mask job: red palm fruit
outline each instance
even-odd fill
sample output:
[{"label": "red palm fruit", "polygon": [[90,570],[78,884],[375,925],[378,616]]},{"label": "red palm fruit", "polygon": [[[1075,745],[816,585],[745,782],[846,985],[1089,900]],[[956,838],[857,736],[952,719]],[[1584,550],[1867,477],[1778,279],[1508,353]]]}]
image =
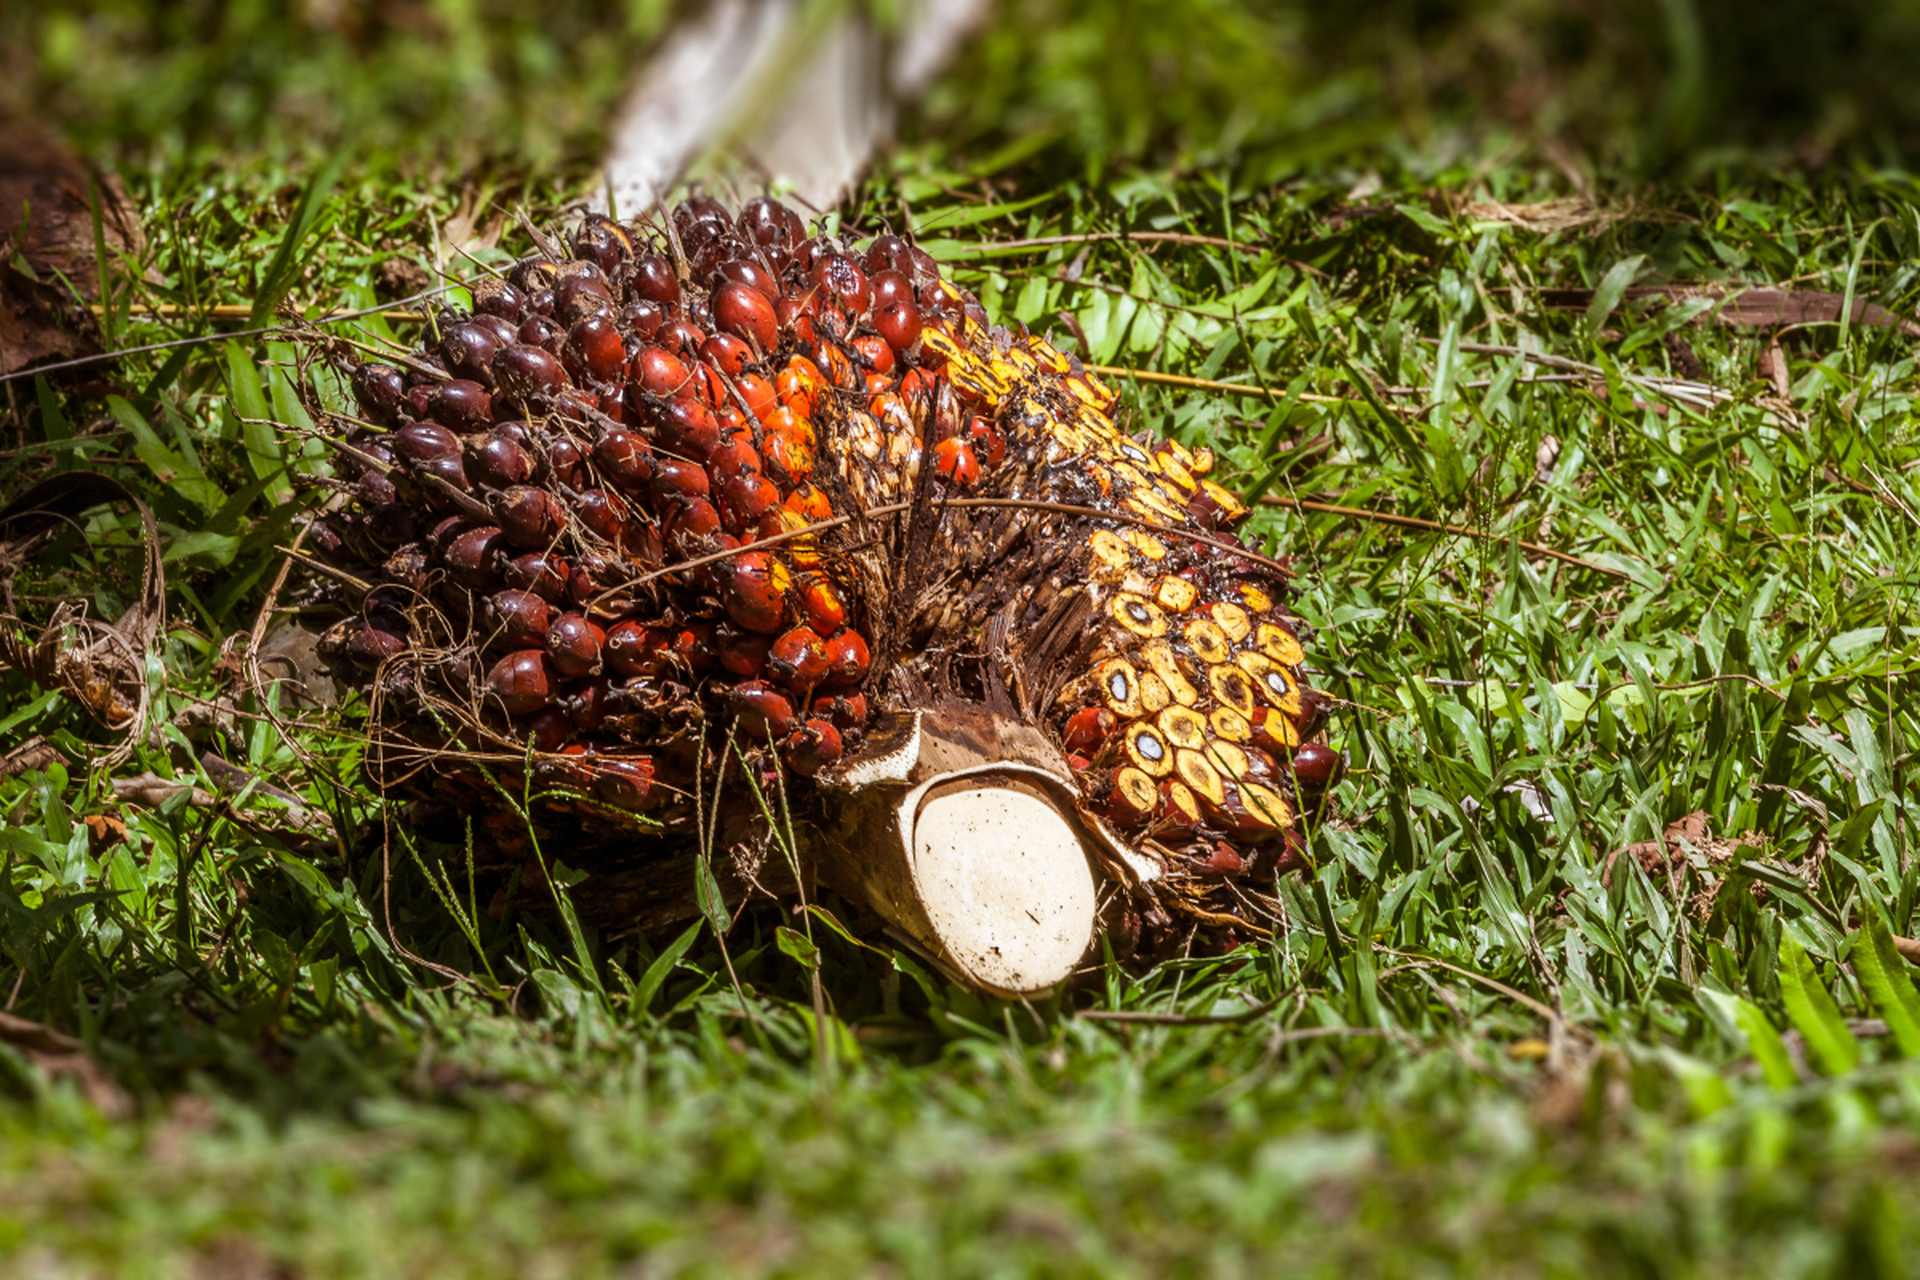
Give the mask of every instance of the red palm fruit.
[{"label": "red palm fruit", "polygon": [[360,627],[348,636],[341,650],[342,655],[349,661],[366,666],[377,667],[386,659],[397,655],[406,650],[406,642],[402,636],[378,626],[367,624]]},{"label": "red palm fruit", "polygon": [[792,355],[775,377],[775,389],[780,405],[801,417],[811,417],[817,399],[826,392],[830,384],[818,365],[803,355]]},{"label": "red palm fruit", "polygon": [[1223,875],[1238,875],[1246,869],[1246,861],[1232,845],[1224,841],[1215,841],[1208,852],[1206,861],[1200,869],[1202,874]]},{"label": "red palm fruit", "polygon": [[777,683],[789,689],[800,691],[810,691],[824,680],[828,673],[828,661],[825,642],[821,635],[809,626],[801,624],[782,633],[773,641],[769,651],[767,669],[769,676]]},{"label": "red palm fruit", "polygon": [[712,303],[716,328],[747,341],[760,353],[770,353],[775,349],[779,336],[779,327],[775,305],[766,294],[747,284],[728,282],[714,291]]},{"label": "red palm fruit", "polygon": [[668,507],[685,500],[710,497],[711,485],[708,470],[699,463],[684,459],[661,456],[654,460],[650,489],[657,503]]},{"label": "red palm fruit", "polygon": [[709,671],[716,661],[715,637],[717,628],[711,623],[699,622],[683,626],[674,632],[671,641],[671,653],[674,660],[687,672],[696,675]]},{"label": "red palm fruit", "polygon": [[891,372],[895,366],[895,356],[893,348],[883,338],[873,335],[860,335],[853,338],[850,344],[856,357],[872,372],[883,374]]},{"label": "red palm fruit", "polygon": [[681,287],[673,263],[661,254],[649,254],[636,259],[629,285],[629,290],[639,298],[669,307],[677,305],[682,299]]},{"label": "red palm fruit", "polygon": [[833,687],[855,687],[863,681],[870,667],[870,653],[864,638],[856,631],[848,629],[826,641],[829,672],[826,683]]},{"label": "red palm fruit", "polygon": [[559,683],[558,674],[543,649],[525,649],[510,653],[494,664],[487,674],[486,687],[489,697],[496,698],[509,715],[527,715],[542,710],[552,702]]},{"label": "red palm fruit", "polygon": [[542,489],[528,485],[520,485],[488,495],[488,506],[509,544],[523,550],[541,550],[549,547],[565,526],[566,512],[557,498]]},{"label": "red palm fruit", "polygon": [[835,253],[821,256],[814,263],[809,274],[810,283],[817,292],[836,307],[853,316],[863,316],[871,305],[872,293],[865,271],[850,257]]},{"label": "red palm fruit", "polygon": [[688,319],[669,319],[655,336],[655,342],[665,349],[678,355],[684,359],[691,359],[707,336],[702,327]]},{"label": "red palm fruit", "polygon": [[735,282],[750,286],[769,298],[777,297],[780,292],[778,281],[767,269],[750,258],[736,257],[720,264],[713,274],[712,282],[715,290],[725,283]]},{"label": "red palm fruit", "polygon": [[691,372],[685,362],[661,345],[652,345],[643,348],[633,356],[629,366],[629,378],[648,394],[661,397],[672,397],[690,389]]},{"label": "red palm fruit", "polygon": [[604,432],[594,446],[593,455],[602,476],[609,482],[626,489],[639,489],[650,480],[654,472],[651,449],[640,435],[630,430],[615,428]]},{"label": "red palm fruit", "polygon": [[602,272],[591,263],[576,262],[568,265],[575,270],[561,279],[554,286],[555,316],[564,323],[570,325],[590,315],[606,313],[610,315],[616,308],[611,288]]},{"label": "red palm fruit", "polygon": [[[517,344],[551,355],[556,352],[565,338],[566,330],[549,316],[531,312],[522,321],[516,335]],[[494,370],[496,385],[505,388],[506,384],[502,382],[502,371],[509,366],[502,363],[505,352],[495,355]],[[565,378],[562,368],[557,362],[550,366],[556,387]],[[526,376],[533,378],[549,366],[539,365],[528,370]],[[542,389],[535,385],[519,389],[518,395]]]},{"label": "red palm fruit", "polygon": [[684,501],[676,512],[667,519],[664,531],[664,541],[667,548],[678,558],[691,558],[712,551],[711,539],[721,531],[721,522],[717,510],[706,498],[692,498]]},{"label": "red palm fruit", "polygon": [[795,245],[792,257],[793,267],[800,277],[805,277],[810,272],[820,257],[835,250],[830,244],[817,235],[807,238]]},{"label": "red palm fruit", "polygon": [[[517,343],[518,321],[484,313],[476,312],[470,322],[485,328],[494,337],[497,348]],[[486,382],[485,377],[476,380]]]},{"label": "red palm fruit", "polygon": [[623,620],[607,631],[603,650],[606,664],[621,676],[644,677],[656,675],[667,668],[672,638],[667,632],[644,625],[634,620]]},{"label": "red palm fruit", "polygon": [[904,354],[914,351],[919,345],[925,328],[921,309],[910,298],[898,298],[875,308],[872,320],[874,330],[894,352]]},{"label": "red palm fruit", "polygon": [[560,751],[573,731],[571,721],[565,712],[556,707],[550,706],[535,715],[526,725],[526,738],[536,751],[551,753]]},{"label": "red palm fruit", "polygon": [[761,471],[761,459],[749,436],[744,433],[723,441],[707,459],[707,470],[711,482],[722,487],[742,475],[759,475]]},{"label": "red palm fruit", "polygon": [[[461,492],[469,492],[471,487],[464,470],[464,462],[459,454],[430,458],[412,463],[410,470],[417,476],[432,477],[445,482]],[[426,500],[436,509],[452,515],[462,509],[441,490],[429,487]]]},{"label": "red palm fruit", "polygon": [[567,383],[567,373],[561,361],[540,345],[530,345],[523,342],[505,347],[494,356],[491,367],[498,398],[510,405],[538,404],[559,393]]},{"label": "red palm fruit", "polygon": [[457,455],[461,449],[460,439],[451,430],[437,423],[414,422],[402,427],[391,436],[393,446],[399,456],[416,462]]},{"label": "red palm fruit", "polygon": [[814,524],[833,518],[834,513],[828,495],[818,486],[809,482],[803,482],[794,488],[785,501],[783,507],[801,518],[804,524]]},{"label": "red palm fruit", "polygon": [[735,386],[745,407],[757,420],[762,421],[778,407],[779,401],[773,384],[759,374],[745,373],[735,379]]},{"label": "red palm fruit", "polygon": [[936,445],[934,457],[935,474],[939,478],[950,482],[957,487],[966,487],[978,479],[980,469],[978,461],[970,445],[957,439],[944,439]]},{"label": "red palm fruit", "polygon": [[570,328],[562,357],[595,381],[606,382],[618,377],[626,362],[627,356],[621,333],[611,315],[592,315],[578,321]]},{"label": "red palm fruit", "polygon": [[763,460],[767,474],[779,485],[790,488],[808,480],[813,472],[816,461],[814,451],[807,439],[795,431],[777,431],[767,435],[762,442]]},{"label": "red palm fruit", "polygon": [[620,499],[599,488],[590,488],[579,492],[573,506],[574,512],[585,527],[606,542],[619,546],[624,546],[633,523],[630,511]]},{"label": "red palm fruit", "polygon": [[837,588],[825,574],[815,571],[801,574],[797,581],[801,615],[805,618],[807,626],[822,636],[836,634],[845,623],[846,610]]},{"label": "red palm fruit", "polygon": [[693,377],[692,386],[693,390],[692,399],[711,408],[720,409],[730,405],[731,399],[725,380],[717,369],[704,361],[695,361],[690,366]]},{"label": "red palm fruit", "polygon": [[782,744],[782,757],[787,766],[800,776],[811,777],[837,762],[843,753],[843,744],[839,731],[827,720],[811,718]]},{"label": "red palm fruit", "polygon": [[716,369],[731,378],[738,378],[756,358],[754,350],[747,342],[740,338],[727,333],[719,333],[708,337],[701,347],[701,354],[704,360]]},{"label": "red palm fruit", "polygon": [[918,435],[918,430],[907,402],[901,395],[890,390],[871,396],[866,410],[879,424],[883,432],[888,435],[903,433]]},{"label": "red palm fruit", "polygon": [[619,316],[619,324],[623,331],[642,343],[653,341],[667,318],[665,310],[659,303],[644,300],[632,304],[622,309]]},{"label": "red palm fruit", "polygon": [[544,452],[548,478],[574,488],[580,487],[588,483],[584,455],[576,441],[563,437],[549,444]]},{"label": "red palm fruit", "polygon": [[879,273],[888,272],[910,276],[913,269],[913,259],[910,246],[899,236],[888,233],[877,236],[869,247],[865,256],[866,268],[870,276]]},{"label": "red palm fruit", "polygon": [[406,384],[404,376],[397,367],[379,362],[366,362],[355,367],[349,379],[354,398],[367,420],[383,426],[394,427],[400,423],[402,410],[406,401]]},{"label": "red palm fruit", "polygon": [[602,651],[608,637],[604,629],[581,612],[568,612],[554,619],[545,637],[546,650],[555,667],[567,678],[580,678],[600,675],[602,668]]},{"label": "red palm fruit", "polygon": [[1106,707],[1090,706],[1079,710],[1068,719],[1063,736],[1064,745],[1069,751],[1080,752],[1090,757],[1096,756],[1117,724],[1117,716]]},{"label": "red palm fruit", "polygon": [[594,678],[582,682],[575,686],[562,703],[569,715],[572,724],[579,733],[590,734],[599,731],[603,725],[609,709],[610,683],[604,678]]},{"label": "red palm fruit", "polygon": [[501,568],[501,579],[509,588],[532,593],[552,604],[558,603],[565,598],[569,566],[558,556],[536,552],[527,552],[508,560]]},{"label": "red palm fruit", "polygon": [[659,801],[655,791],[655,769],[651,760],[639,759],[602,758],[594,761],[592,789],[595,799],[617,808],[631,812],[640,812],[652,808]]},{"label": "red palm fruit", "polygon": [[751,738],[766,740],[784,737],[797,726],[792,704],[786,697],[762,681],[752,680],[735,686],[730,692],[729,705],[732,713],[739,718],[741,731]]},{"label": "red palm fruit", "polygon": [[1189,788],[1170,778],[1160,780],[1158,788],[1159,803],[1155,811],[1155,833],[1166,843],[1178,843],[1192,838],[1203,821],[1201,802]]},{"label": "red palm fruit", "polygon": [[714,628],[709,643],[714,655],[722,669],[736,677],[750,680],[757,679],[764,673],[771,644],[770,636],[745,630],[729,623]]},{"label": "red palm fruit", "polygon": [[457,378],[470,380],[483,385],[491,381],[490,363],[502,345],[491,327],[470,321],[449,325],[442,331],[438,350],[446,367]]},{"label": "red palm fruit", "polygon": [[926,411],[930,412],[932,401],[940,376],[920,368],[912,368],[902,376],[897,389],[898,393],[912,405],[918,408],[924,404]]},{"label": "red palm fruit", "polygon": [[968,437],[975,455],[984,469],[991,470],[1000,466],[1006,455],[1006,443],[1005,436],[994,423],[983,417],[977,416],[970,421]]},{"label": "red palm fruit", "polygon": [[784,405],[768,415],[762,422],[763,435],[778,433],[788,433],[796,435],[811,445],[815,442],[815,432],[811,420],[794,405]]},{"label": "red palm fruit", "polygon": [[866,392],[870,396],[891,391],[895,384],[891,375],[868,371],[861,375],[861,380]]},{"label": "red palm fruit", "polygon": [[633,245],[628,233],[611,219],[595,216],[587,221],[572,237],[571,244],[576,257],[592,262],[609,275],[632,253]]},{"label": "red palm fruit", "polygon": [[495,561],[505,542],[501,528],[491,525],[467,527],[448,542],[442,556],[451,576],[458,584],[476,590],[486,590],[492,585],[495,575]]},{"label": "red palm fruit", "polygon": [[466,473],[470,480],[490,488],[502,489],[530,481],[534,477],[535,463],[532,455],[512,439],[497,434],[473,441],[468,447],[464,462]]},{"label": "red palm fruit", "polygon": [[1308,791],[1323,791],[1337,781],[1343,770],[1344,762],[1340,753],[1322,744],[1310,743],[1300,747],[1292,757],[1293,771],[1302,788]]},{"label": "red palm fruit", "polygon": [[382,472],[369,469],[355,483],[356,496],[364,507],[370,510],[397,502],[398,493],[388,475]]},{"label": "red palm fruit", "polygon": [[773,198],[763,196],[748,202],[743,206],[736,220],[736,226],[742,235],[762,246],[795,243],[804,237],[804,229],[797,216],[786,206]]},{"label": "red palm fruit", "polygon": [[799,344],[809,344],[817,340],[820,334],[816,319],[817,310],[814,299],[809,296],[789,294],[781,297],[775,302],[775,313],[778,331]]},{"label": "red palm fruit", "polygon": [[811,717],[827,719],[843,732],[864,728],[868,714],[867,701],[863,693],[855,691],[846,693],[826,694],[815,698],[810,713]]},{"label": "red palm fruit", "polygon": [[834,341],[823,339],[808,349],[813,362],[824,374],[830,386],[845,390],[862,388],[861,375],[845,352]]},{"label": "red palm fruit", "polygon": [[911,302],[916,294],[911,280],[905,273],[890,269],[873,270],[870,266],[869,282],[873,292],[873,305],[876,319],[883,308],[897,300],[905,299]]},{"label": "red palm fruit", "polygon": [[744,536],[750,530],[757,530],[759,523],[766,514],[779,508],[781,500],[780,492],[772,483],[756,472],[736,476],[724,485],[719,504],[724,528],[737,536]]},{"label": "red palm fruit", "polygon": [[525,590],[507,589],[488,597],[484,608],[485,624],[508,648],[522,649],[543,644],[554,615],[550,603],[537,594]]},{"label": "red palm fruit", "polygon": [[944,440],[958,435],[967,417],[962,411],[959,400],[952,383],[941,378],[932,387],[931,406],[936,440]]},{"label": "red palm fruit", "polygon": [[720,429],[720,441],[722,445],[737,439],[751,440],[754,434],[752,427],[754,419],[729,399],[715,409],[715,417]]},{"label": "red palm fruit", "polygon": [[1110,821],[1123,828],[1136,826],[1143,822],[1153,813],[1159,802],[1159,794],[1152,778],[1139,769],[1130,767],[1117,770],[1104,803],[1105,814]]},{"label": "red palm fruit", "polygon": [[786,615],[783,587],[784,569],[766,553],[749,551],[719,562],[719,596],[731,619],[740,626],[751,631],[770,633],[778,631]]},{"label": "red palm fruit", "polygon": [[663,449],[681,456],[704,461],[719,443],[720,431],[718,422],[709,409],[693,400],[682,399],[671,402],[666,411],[655,418],[656,438]]},{"label": "red palm fruit", "polygon": [[1277,759],[1292,759],[1297,733],[1281,711],[1262,705],[1257,705],[1249,717],[1252,727],[1251,744],[1269,753]]}]

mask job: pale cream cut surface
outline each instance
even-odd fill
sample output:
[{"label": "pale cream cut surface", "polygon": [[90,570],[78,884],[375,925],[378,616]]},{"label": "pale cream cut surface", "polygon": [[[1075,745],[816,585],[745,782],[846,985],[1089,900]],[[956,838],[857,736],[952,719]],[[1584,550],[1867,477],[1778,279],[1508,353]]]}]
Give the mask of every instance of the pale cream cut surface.
[{"label": "pale cream cut surface", "polygon": [[1097,908],[1095,876],[1077,831],[1055,806],[1024,790],[984,787],[936,794],[920,805],[913,821],[911,872],[916,892],[929,921],[954,962],[976,984],[1011,994],[1042,993],[1068,978],[1089,949]]}]

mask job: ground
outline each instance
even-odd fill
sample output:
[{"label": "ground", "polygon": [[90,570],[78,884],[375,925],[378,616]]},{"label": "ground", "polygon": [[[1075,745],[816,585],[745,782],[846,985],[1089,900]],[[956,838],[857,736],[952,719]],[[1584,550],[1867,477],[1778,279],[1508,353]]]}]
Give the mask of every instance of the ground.
[{"label": "ground", "polygon": [[[1920,1213],[1920,1002],[1902,952],[1920,894],[1912,811],[1920,445],[1913,419],[1916,182],[1898,166],[1752,149],[1651,161],[1672,125],[1579,153],[1499,122],[1445,128],[1324,94],[1274,94],[1239,139],[1194,134],[1207,92],[1168,138],[1123,88],[1106,111],[1080,111],[1085,29],[1064,5],[1047,41],[992,35],[842,213],[848,224],[908,227],[1004,320],[1026,323],[1103,365],[1230,385],[1204,388],[1117,376],[1135,423],[1216,448],[1232,484],[1265,497],[1254,526],[1268,551],[1292,556],[1348,775],[1273,935],[1141,970],[1104,964],[1081,987],[1032,1006],[978,1000],[829,918],[747,913],[729,934],[615,940],[487,915],[396,840],[384,860],[290,831],[287,806],[258,790],[225,807],[112,788],[146,772],[189,780],[209,748],[350,826],[379,815],[340,720],[308,712],[285,739],[243,698],[224,725],[183,713],[234,688],[221,641],[249,624],[290,534],[283,487],[317,468],[298,435],[296,348],[273,334],[129,359],[103,387],[12,381],[4,493],[53,468],[111,472],[151,502],[166,543],[169,617],[149,679],[163,735],[111,769],[86,767],[116,736],[16,670],[0,676],[0,751],[51,744],[0,782],[0,988],[17,1027],[0,1038],[0,1269],[24,1275],[1095,1275],[1362,1273],[1909,1274]],[[370,306],[459,255],[509,256],[523,244],[505,212],[555,217],[588,179],[572,135],[479,148],[479,176],[432,169],[377,129],[325,154],[271,141],[220,157],[158,132],[117,166],[146,233],[145,258],[109,271],[104,339],[117,346],[215,330],[198,309]],[[111,617],[136,589],[137,522],[123,510],[44,553],[22,596],[81,580]],[[1195,6],[1196,48],[1250,48],[1234,13]],[[137,132],[109,77],[76,120]],[[1019,74],[1045,73],[1047,95],[942,101]],[[985,116],[1047,122],[996,135]]]}]

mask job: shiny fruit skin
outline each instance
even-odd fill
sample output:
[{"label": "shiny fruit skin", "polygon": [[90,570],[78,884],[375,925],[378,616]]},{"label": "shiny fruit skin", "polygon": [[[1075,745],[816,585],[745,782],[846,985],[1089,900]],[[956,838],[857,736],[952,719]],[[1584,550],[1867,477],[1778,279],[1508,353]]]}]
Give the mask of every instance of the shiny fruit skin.
[{"label": "shiny fruit skin", "polygon": [[496,662],[486,676],[486,687],[489,695],[497,699],[509,715],[527,715],[540,711],[551,703],[559,684],[559,675],[544,650],[527,649],[510,653]]}]

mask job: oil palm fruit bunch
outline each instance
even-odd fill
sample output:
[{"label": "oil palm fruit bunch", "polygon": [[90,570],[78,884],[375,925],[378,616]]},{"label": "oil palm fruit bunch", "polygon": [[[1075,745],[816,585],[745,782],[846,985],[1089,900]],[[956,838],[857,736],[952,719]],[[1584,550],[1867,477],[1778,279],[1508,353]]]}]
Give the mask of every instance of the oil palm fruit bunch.
[{"label": "oil palm fruit bunch", "polygon": [[535,830],[566,830],[570,861],[587,845],[618,846],[627,861],[677,857],[732,770],[719,841],[752,843],[768,812],[747,797],[781,791],[800,807],[832,804],[820,784],[844,775],[893,718],[963,704],[1036,730],[1057,749],[1075,815],[1117,852],[1128,905],[1108,924],[1174,936],[1169,909],[1221,921],[1302,854],[1298,818],[1321,802],[1339,758],[1313,741],[1325,711],[1304,680],[1301,627],[1286,609],[1287,571],[1233,536],[1246,508],[1211,477],[1211,452],[1120,431],[1114,392],[1039,337],[1000,328],[918,248],[890,233],[859,242],[814,233],[774,199],[754,199],[736,213],[698,197],[647,223],[594,218],[472,290],[472,313],[439,313],[419,350],[346,363],[358,418],[335,417],[339,481],[305,541],[328,568],[317,588],[341,615],[321,646],[335,672],[367,691],[375,781],[433,809],[480,821],[497,847],[514,851],[529,815],[498,797],[534,795]]}]

